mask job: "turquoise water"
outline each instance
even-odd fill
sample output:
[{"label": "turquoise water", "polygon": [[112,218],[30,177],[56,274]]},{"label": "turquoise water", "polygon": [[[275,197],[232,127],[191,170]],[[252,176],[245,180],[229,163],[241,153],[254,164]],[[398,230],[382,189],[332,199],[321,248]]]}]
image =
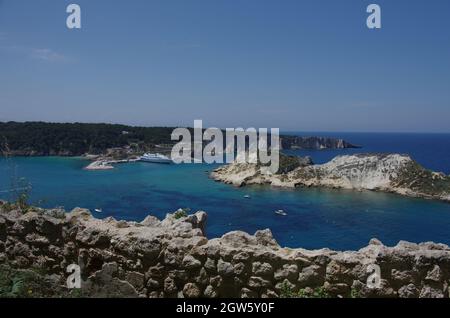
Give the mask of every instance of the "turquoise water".
[{"label": "turquoise water", "polygon": [[[208,172],[215,167],[207,165],[164,165],[137,163],[117,165],[116,169],[107,171],[86,171],[82,169],[88,163],[82,158],[14,158],[10,163],[0,159],[0,191],[9,188],[11,171],[15,167],[18,175],[26,178],[32,185],[32,201],[37,202],[44,199],[42,205],[47,207],[64,206],[67,210],[79,206],[91,209],[102,208],[102,213],[93,213],[98,217],[114,216],[119,219],[135,220],[139,221],[149,214],[162,218],[169,212],[189,206],[193,211],[204,210],[209,214],[207,232],[208,237],[216,237],[232,230],[242,230],[252,233],[259,229],[270,228],[281,245],[292,247],[317,248],[327,247],[340,250],[355,249],[365,246],[372,236],[381,239],[385,244],[392,245],[403,239],[418,242],[430,240],[450,244],[450,204],[402,197],[396,195],[368,192],[311,189],[285,190],[262,187],[237,188],[216,182],[208,178]],[[289,214],[284,217],[273,214],[276,209],[283,209]],[[8,198],[7,193],[2,192],[0,197]],[[243,197],[247,194],[251,195],[251,200]]]}]

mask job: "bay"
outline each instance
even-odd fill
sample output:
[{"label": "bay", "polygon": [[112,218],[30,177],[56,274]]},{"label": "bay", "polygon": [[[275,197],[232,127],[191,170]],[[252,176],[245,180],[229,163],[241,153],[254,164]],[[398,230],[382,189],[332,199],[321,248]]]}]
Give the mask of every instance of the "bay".
[{"label": "bay", "polygon": [[[164,218],[165,214],[180,208],[190,208],[192,212],[202,209],[208,213],[207,236],[213,238],[233,230],[242,230],[253,234],[258,229],[270,228],[280,245],[289,247],[318,248],[326,247],[339,250],[357,249],[366,245],[371,238],[376,237],[388,245],[395,245],[400,239],[415,242],[432,241],[450,244],[450,204],[441,202],[402,197],[397,195],[365,191],[359,192],[343,190],[309,189],[276,189],[264,186],[238,188],[216,182],[208,178],[208,173],[217,166],[201,164],[175,165],[163,165],[143,163],[118,164],[115,169],[106,171],[87,171],[82,169],[88,162],[80,158],[38,157],[29,158],[17,157],[6,160],[0,159],[0,191],[6,191],[10,186],[10,179],[12,175],[26,178],[32,185],[31,201],[45,207],[62,206],[69,210],[75,207],[89,208],[96,217],[112,216],[118,219],[141,221],[149,214]],[[341,134],[338,135],[351,142],[364,145],[363,149],[312,151],[293,151],[297,155],[312,155],[314,162],[324,162],[337,155],[358,152],[394,152],[409,153],[427,168],[449,173],[450,163],[450,135],[412,134]],[[281,217],[273,212],[281,208],[289,214]],[[0,192],[1,198],[8,199],[8,192]],[[102,209],[101,213],[94,212],[96,208]],[[250,194],[250,199],[243,197]]]}]

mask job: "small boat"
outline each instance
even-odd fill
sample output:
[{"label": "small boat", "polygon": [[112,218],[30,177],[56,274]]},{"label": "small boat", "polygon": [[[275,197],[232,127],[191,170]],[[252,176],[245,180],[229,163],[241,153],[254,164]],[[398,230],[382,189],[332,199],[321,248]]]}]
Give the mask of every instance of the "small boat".
[{"label": "small boat", "polygon": [[248,199],[252,197],[249,195],[244,195],[244,198]]},{"label": "small boat", "polygon": [[275,210],[275,214],[283,216],[287,216],[287,214],[288,213],[284,212],[285,211],[281,209],[276,211]]},{"label": "small boat", "polygon": [[93,210],[98,213],[102,213],[102,209],[97,208],[95,209]]},{"label": "small boat", "polygon": [[140,161],[154,163],[170,164],[174,162],[168,157],[159,153],[154,154],[150,153],[147,153],[145,154],[139,158]]}]

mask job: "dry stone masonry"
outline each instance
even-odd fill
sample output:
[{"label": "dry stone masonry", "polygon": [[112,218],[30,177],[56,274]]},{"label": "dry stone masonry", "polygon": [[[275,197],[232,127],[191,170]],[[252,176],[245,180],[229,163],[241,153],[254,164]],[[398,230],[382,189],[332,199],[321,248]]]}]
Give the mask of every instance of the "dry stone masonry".
[{"label": "dry stone masonry", "polygon": [[[163,220],[150,216],[140,223],[120,221],[110,218],[102,220],[94,218],[88,210],[77,208],[67,214],[63,211],[33,208],[25,214],[16,210],[7,211],[0,206],[0,263],[17,269],[43,269],[52,283],[64,289],[67,276],[66,269],[69,264],[80,264],[83,282],[81,292],[83,296],[106,297],[114,296],[129,297],[355,297],[449,297],[450,269],[450,248],[444,244],[399,242],[396,247],[387,247],[374,238],[368,246],[358,251],[337,252],[328,249],[314,250],[283,248],[278,245],[269,230],[258,231],[253,235],[238,231],[228,233],[219,238],[208,240],[205,236],[206,212],[200,212],[184,217],[176,218],[176,214],[170,214]],[[381,277],[379,288],[369,288],[366,283],[370,273],[366,271],[370,264],[379,264]]]}]

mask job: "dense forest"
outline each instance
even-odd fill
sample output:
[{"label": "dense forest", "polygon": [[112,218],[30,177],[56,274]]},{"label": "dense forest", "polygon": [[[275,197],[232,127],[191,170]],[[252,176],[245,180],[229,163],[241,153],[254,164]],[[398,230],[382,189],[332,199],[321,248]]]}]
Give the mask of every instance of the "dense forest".
[{"label": "dense forest", "polygon": [[136,145],[144,147],[150,147],[157,144],[171,143],[170,136],[173,128],[163,127],[133,127],[124,125],[112,124],[59,123],[29,122],[22,123],[14,122],[0,123],[0,141],[3,148],[8,147],[13,154],[22,155],[79,155],[87,153],[103,153],[107,148],[118,147],[122,147],[128,145]]},{"label": "dense forest", "polygon": [[[0,122],[0,150],[5,151],[12,155],[39,156],[53,155],[74,156],[88,153],[93,154],[102,154],[109,148],[129,146],[138,152],[145,151],[153,148],[157,145],[174,144],[170,137],[174,127],[138,127],[115,124],[60,123],[30,122]],[[341,139],[318,137],[302,137],[281,135],[281,144],[283,149],[310,149],[343,148],[356,147]]]}]

